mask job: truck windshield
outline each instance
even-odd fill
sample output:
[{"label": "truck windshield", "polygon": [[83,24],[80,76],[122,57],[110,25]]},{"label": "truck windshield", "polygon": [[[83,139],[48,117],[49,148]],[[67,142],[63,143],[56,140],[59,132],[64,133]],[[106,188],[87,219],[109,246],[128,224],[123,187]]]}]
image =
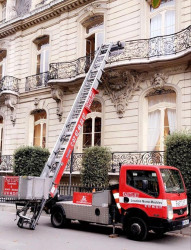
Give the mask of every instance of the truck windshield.
[{"label": "truck windshield", "polygon": [[181,177],[179,173],[179,171],[172,169],[160,169],[162,176],[166,193],[181,193],[185,192],[183,182]]}]

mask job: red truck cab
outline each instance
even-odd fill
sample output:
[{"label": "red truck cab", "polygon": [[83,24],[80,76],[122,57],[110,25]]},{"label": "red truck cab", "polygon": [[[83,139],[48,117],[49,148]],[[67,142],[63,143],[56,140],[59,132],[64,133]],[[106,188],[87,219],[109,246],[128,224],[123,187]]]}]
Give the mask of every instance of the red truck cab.
[{"label": "red truck cab", "polygon": [[180,171],[176,167],[163,166],[129,165],[123,165],[120,172],[119,187],[119,200],[122,212],[124,229],[128,237],[137,240],[144,240],[146,237],[149,230],[152,230],[157,233],[161,234],[168,231],[178,230],[189,225],[190,222],[187,198],[185,185]]}]

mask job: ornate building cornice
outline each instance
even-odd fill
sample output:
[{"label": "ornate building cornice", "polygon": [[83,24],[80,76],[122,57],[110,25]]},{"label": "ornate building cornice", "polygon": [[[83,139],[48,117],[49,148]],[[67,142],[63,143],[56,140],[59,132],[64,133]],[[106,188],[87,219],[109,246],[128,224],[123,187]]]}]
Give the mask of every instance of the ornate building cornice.
[{"label": "ornate building cornice", "polygon": [[52,2],[27,14],[21,17],[18,17],[11,20],[5,23],[0,26],[0,38],[4,38],[5,37],[13,34],[17,32],[18,31],[24,30],[30,27],[48,20],[58,16],[65,12],[68,12],[80,7],[84,5],[96,1],[94,0],[75,0],[61,1],[57,0],[57,1]]}]

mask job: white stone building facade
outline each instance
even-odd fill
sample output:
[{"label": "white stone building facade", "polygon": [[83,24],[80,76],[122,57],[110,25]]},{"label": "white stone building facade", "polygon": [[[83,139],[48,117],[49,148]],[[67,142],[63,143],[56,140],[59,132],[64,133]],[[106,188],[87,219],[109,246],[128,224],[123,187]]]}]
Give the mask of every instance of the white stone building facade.
[{"label": "white stone building facade", "polygon": [[[74,153],[82,153],[84,149],[89,146],[100,145],[109,147],[112,152],[118,153],[133,152],[127,154],[132,164],[140,161],[135,156],[135,162],[131,161],[136,153],[143,152],[164,151],[164,140],[166,136],[176,130],[191,129],[191,0],[162,0],[159,7],[154,9],[149,0],[45,0],[0,0],[0,81],[1,85],[0,96],[0,133],[1,143],[0,147],[2,162],[6,162],[9,156],[13,154],[15,149],[22,145],[35,145],[47,148],[51,151],[62,128],[93,57],[94,51],[103,43],[116,42],[121,41],[122,49],[112,53],[106,66],[99,92],[92,106],[92,111],[88,116],[75,147]],[[2,164],[1,171],[8,171]]]}]

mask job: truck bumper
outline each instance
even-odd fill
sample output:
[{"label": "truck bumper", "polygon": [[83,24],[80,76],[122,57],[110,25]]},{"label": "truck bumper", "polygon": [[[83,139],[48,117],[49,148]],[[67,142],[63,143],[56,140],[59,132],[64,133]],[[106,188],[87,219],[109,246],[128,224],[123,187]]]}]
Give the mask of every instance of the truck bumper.
[{"label": "truck bumper", "polygon": [[191,221],[191,217],[189,216],[175,220],[161,219],[154,218],[150,220],[150,229],[160,229],[164,231],[165,232],[179,230],[181,229],[189,226]]}]

